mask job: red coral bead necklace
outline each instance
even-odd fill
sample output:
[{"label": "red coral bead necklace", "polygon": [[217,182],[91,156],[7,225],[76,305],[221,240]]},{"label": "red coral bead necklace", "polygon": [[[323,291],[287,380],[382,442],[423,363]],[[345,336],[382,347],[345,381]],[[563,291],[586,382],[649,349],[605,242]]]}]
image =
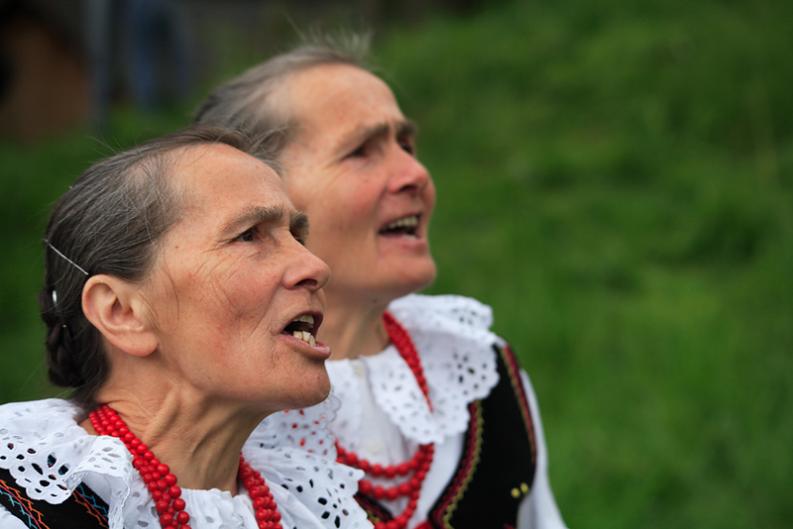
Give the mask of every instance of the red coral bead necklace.
[{"label": "red coral bead necklace", "polygon": [[[176,477],[165,464],[161,463],[146,445],[132,433],[116,411],[104,404],[88,415],[93,427],[98,434],[116,437],[122,441],[133,456],[133,466],[140,474],[155,504],[162,529],[191,529],[189,524],[190,516],[185,509],[185,501],[181,498],[182,490],[178,485]],[[281,529],[281,517],[268,486],[261,474],[250,466],[240,453],[239,477],[252,502],[255,516],[259,529]]]},{"label": "red coral bead necklace", "polygon": [[[379,499],[394,500],[405,496],[408,502],[404,511],[391,520],[374,523],[375,529],[404,529],[415,512],[421,488],[434,457],[434,443],[420,445],[414,455],[407,461],[392,465],[383,465],[375,464],[342,447],[337,439],[336,444],[338,462],[357,468],[374,477],[392,479],[410,477],[400,483],[390,486],[380,486],[365,478],[359,481],[359,493]],[[388,311],[383,314],[384,327],[391,341],[412,372],[431,410],[432,408],[428,386],[418,353],[408,332]]]}]

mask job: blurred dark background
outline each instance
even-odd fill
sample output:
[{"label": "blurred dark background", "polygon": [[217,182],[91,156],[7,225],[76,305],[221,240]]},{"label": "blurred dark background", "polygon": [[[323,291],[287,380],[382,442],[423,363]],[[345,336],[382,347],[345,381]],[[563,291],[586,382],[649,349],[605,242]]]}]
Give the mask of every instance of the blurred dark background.
[{"label": "blurred dark background", "polygon": [[783,528],[793,519],[793,413],[793,123],[793,31],[793,4],[785,0],[727,1],[593,0],[342,2],[336,1],[0,1],[0,185],[3,252],[0,266],[0,402],[62,394],[47,385],[35,298],[41,278],[41,236],[51,203],[90,162],[136,142],[181,127],[212,85],[297,42],[302,32],[372,29],[374,62],[399,96],[404,111],[420,124],[419,155],[432,172],[440,192],[431,240],[441,273],[430,291],[469,294],[495,307],[496,330],[513,343],[539,394],[550,454],[552,479],[562,513],[571,527],[620,528]]}]

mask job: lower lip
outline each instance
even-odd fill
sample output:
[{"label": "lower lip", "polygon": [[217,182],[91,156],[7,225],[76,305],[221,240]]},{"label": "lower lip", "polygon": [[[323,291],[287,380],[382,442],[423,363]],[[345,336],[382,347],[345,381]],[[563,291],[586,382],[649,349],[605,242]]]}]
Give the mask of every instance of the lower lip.
[{"label": "lower lip", "polygon": [[422,237],[418,237],[410,235],[388,235],[378,234],[380,240],[387,241],[391,244],[397,244],[403,248],[415,251],[426,251],[428,247],[426,239]]},{"label": "lower lip", "polygon": [[291,335],[281,333],[280,338],[284,340],[290,344],[290,346],[300,350],[310,356],[319,360],[327,360],[331,355],[331,350],[329,346],[320,342],[318,342],[313,346],[306,342]]}]

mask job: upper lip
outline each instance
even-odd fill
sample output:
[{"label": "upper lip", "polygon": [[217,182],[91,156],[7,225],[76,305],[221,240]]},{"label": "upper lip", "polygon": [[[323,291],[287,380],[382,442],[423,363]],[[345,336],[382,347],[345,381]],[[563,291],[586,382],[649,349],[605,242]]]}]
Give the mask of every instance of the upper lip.
[{"label": "upper lip", "polygon": [[309,315],[313,317],[314,321],[312,327],[309,331],[316,339],[319,328],[324,318],[322,310],[310,309],[308,310],[304,310],[296,313],[284,322],[280,329],[281,334],[285,331],[286,327],[302,316]]}]

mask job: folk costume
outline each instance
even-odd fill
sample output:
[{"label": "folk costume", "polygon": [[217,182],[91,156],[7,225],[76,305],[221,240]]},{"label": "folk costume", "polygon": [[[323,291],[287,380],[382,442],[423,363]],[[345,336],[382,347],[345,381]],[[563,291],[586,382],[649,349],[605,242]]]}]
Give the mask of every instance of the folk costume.
[{"label": "folk costume", "polygon": [[[536,399],[527,376],[521,370],[507,344],[489,330],[492,320],[491,309],[474,300],[458,296],[433,296],[411,295],[392,302],[384,321],[393,342],[377,355],[327,362],[334,393],[343,403],[330,427],[337,437],[342,462],[357,466],[368,472],[357,495],[360,504],[366,508],[376,528],[445,529],[485,528],[564,529],[548,480],[546,449]],[[410,337],[406,346],[392,344],[403,340],[389,330],[389,318]],[[417,350],[418,362],[404,352],[405,347]],[[419,487],[415,502],[408,489],[415,484]]]},{"label": "folk costume", "polygon": [[[133,458],[124,441],[109,435],[91,436],[77,423],[85,415],[73,402],[56,399],[0,405],[0,529],[156,529],[161,527],[162,513],[153,496],[146,482],[158,481],[156,474],[141,475],[136,465],[146,457],[143,450]],[[242,450],[247,470],[241,466],[240,478],[243,486],[235,497],[226,491],[178,489],[174,476],[161,488],[175,494],[170,505],[180,504],[181,510],[172,515],[178,526],[196,529],[260,529],[264,527],[311,529],[370,528],[370,523],[353,498],[361,472],[332,462],[335,456],[332,437],[327,434],[326,423],[332,415],[333,402],[325,402],[309,410],[280,413],[265,420],[251,435]],[[262,477],[261,486],[253,486],[258,476]],[[260,498],[269,487],[269,500]],[[163,472],[167,472],[167,466],[158,463]],[[265,513],[271,507],[279,514]],[[244,487],[255,489],[253,494]]]}]

